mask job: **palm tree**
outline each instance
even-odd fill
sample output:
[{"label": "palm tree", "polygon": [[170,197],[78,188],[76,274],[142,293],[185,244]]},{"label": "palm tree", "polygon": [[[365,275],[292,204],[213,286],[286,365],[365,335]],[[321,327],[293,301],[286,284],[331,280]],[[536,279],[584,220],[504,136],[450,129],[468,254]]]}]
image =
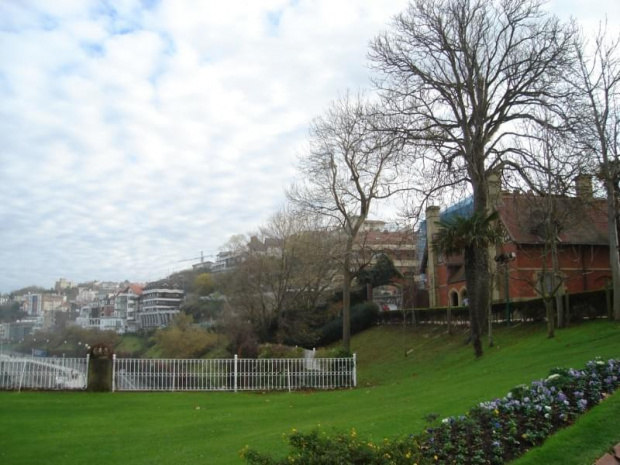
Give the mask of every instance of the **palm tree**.
[{"label": "palm tree", "polygon": [[483,356],[481,334],[485,324],[489,299],[488,292],[488,284],[490,276],[488,263],[482,263],[477,258],[481,255],[474,252],[479,249],[498,243],[501,238],[496,221],[500,215],[495,211],[488,215],[484,212],[475,211],[471,216],[456,216],[450,219],[436,222],[440,228],[433,240],[434,247],[437,252],[447,255],[458,253],[463,253],[464,258],[465,276],[469,302],[470,324],[470,331],[476,357]]}]

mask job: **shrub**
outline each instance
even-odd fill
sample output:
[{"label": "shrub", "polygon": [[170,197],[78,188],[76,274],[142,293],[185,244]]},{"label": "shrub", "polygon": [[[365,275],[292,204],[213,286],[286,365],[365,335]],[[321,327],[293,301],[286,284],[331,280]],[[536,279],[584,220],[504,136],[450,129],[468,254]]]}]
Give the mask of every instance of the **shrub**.
[{"label": "shrub", "polygon": [[314,429],[308,433],[301,433],[294,430],[288,437],[290,446],[294,451],[287,457],[277,461],[270,456],[261,454],[254,450],[247,447],[240,452],[241,457],[252,465],[279,465],[292,464],[315,465],[365,464],[366,465],[411,464],[426,465],[434,462],[422,456],[419,445],[413,437],[391,440],[386,439],[381,442],[375,443],[366,439],[359,437],[354,428],[349,432],[336,432],[331,435],[318,429]]},{"label": "shrub", "polygon": [[[378,306],[372,302],[367,302],[353,306],[351,309],[351,335],[356,334],[372,326],[378,318],[379,312]],[[342,316],[329,322],[321,328],[321,333],[318,345],[327,345],[340,340],[342,337],[342,326],[343,328]]]},{"label": "shrub", "polygon": [[195,358],[199,357],[217,345],[217,335],[199,327],[194,326],[180,327],[175,325],[164,329],[158,330],[154,337],[161,350],[163,356],[169,358]]},{"label": "shrub", "polygon": [[304,352],[302,348],[286,346],[281,344],[271,344],[267,343],[259,346],[258,358],[263,359],[271,359],[294,358],[301,358],[304,356]]},{"label": "shrub", "polygon": [[587,363],[583,370],[557,368],[552,370],[546,379],[515,387],[503,398],[483,403],[473,408],[464,416],[445,418],[437,425],[419,434],[385,441],[379,444],[358,437],[354,430],[350,433],[336,433],[328,435],[317,430],[304,434],[295,431],[289,437],[292,452],[280,462],[248,448],[242,450],[242,456],[250,465],[266,465],[296,463],[307,465],[334,464],[424,464],[435,463],[467,465],[474,464],[488,465],[503,464],[517,457],[530,448],[541,443],[553,432],[569,424],[580,415],[620,387],[620,360],[604,360],[597,359]]}]

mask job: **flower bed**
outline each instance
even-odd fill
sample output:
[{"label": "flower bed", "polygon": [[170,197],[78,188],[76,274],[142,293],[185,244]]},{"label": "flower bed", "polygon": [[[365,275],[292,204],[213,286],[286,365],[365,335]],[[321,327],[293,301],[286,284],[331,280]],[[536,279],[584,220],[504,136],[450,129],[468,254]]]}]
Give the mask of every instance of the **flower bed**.
[{"label": "flower bed", "polygon": [[611,359],[606,361],[598,359],[588,362],[583,370],[555,368],[546,379],[515,387],[503,398],[483,403],[471,409],[466,415],[444,419],[436,426],[416,435],[384,441],[377,444],[359,437],[356,432],[328,434],[317,430],[306,433],[294,432],[288,437],[292,450],[287,457],[277,460],[248,448],[241,451],[241,455],[250,465],[297,464],[309,465],[342,464],[434,464],[502,464],[519,456],[532,447],[540,444],[555,431],[571,423],[574,419],[612,393],[620,387],[620,360]]}]

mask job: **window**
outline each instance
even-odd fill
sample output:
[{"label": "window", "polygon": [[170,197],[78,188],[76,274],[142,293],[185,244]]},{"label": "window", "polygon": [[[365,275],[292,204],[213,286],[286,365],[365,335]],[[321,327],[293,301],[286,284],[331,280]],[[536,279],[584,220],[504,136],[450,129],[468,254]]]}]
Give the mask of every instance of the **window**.
[{"label": "window", "polygon": [[448,304],[452,307],[456,307],[459,306],[459,295],[457,291],[451,289],[449,299],[450,300],[450,304]]}]

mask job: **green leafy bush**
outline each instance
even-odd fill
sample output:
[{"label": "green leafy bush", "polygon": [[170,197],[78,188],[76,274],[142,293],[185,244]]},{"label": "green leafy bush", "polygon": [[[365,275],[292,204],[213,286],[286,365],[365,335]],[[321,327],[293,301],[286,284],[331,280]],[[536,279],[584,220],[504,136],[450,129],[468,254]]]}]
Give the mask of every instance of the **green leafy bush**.
[{"label": "green leafy bush", "polygon": [[412,437],[393,440],[385,439],[381,442],[375,442],[359,437],[355,429],[348,432],[336,432],[330,435],[319,429],[315,429],[307,433],[302,433],[295,430],[288,436],[289,443],[293,451],[288,457],[277,460],[268,455],[264,455],[247,447],[240,452],[241,457],[252,465],[287,465],[291,464],[314,465],[336,465],[351,464],[382,465],[395,464],[410,465],[415,463],[422,465],[434,463],[433,461],[422,456],[417,440]]}]

